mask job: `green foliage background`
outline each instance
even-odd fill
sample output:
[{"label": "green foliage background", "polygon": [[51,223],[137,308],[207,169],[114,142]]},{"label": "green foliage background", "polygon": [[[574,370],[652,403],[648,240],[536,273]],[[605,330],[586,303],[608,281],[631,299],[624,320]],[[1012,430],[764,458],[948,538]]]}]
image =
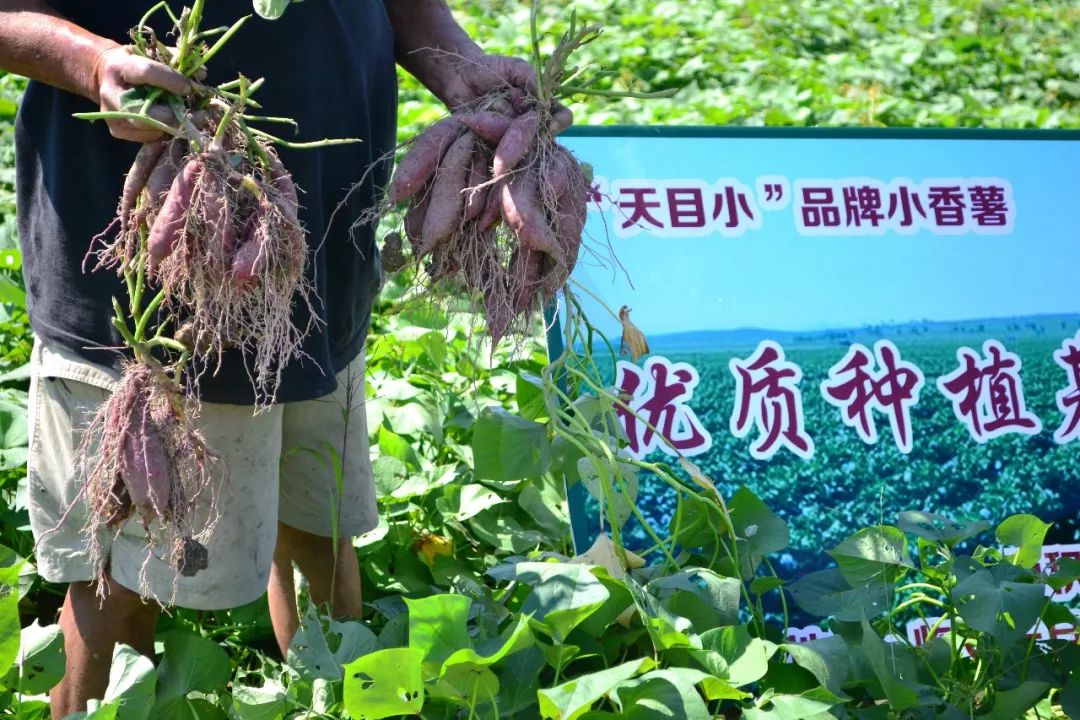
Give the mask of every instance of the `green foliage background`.
[{"label": "green foliage background", "polygon": [[[621,680],[648,671],[652,661],[623,660],[650,654],[658,632],[676,644],[682,635],[659,622],[626,630],[611,623],[630,602],[628,588],[607,577],[559,567],[554,578],[572,588],[570,600],[521,568],[502,564],[508,555],[535,550],[569,552],[566,508],[558,487],[566,450],[547,446],[531,460],[484,453],[484,438],[516,433],[543,435],[536,382],[546,356],[538,342],[490,354],[476,343],[477,326],[469,316],[410,312],[393,285],[382,300],[369,341],[369,416],[382,520],[378,530],[354,543],[365,568],[366,623],[331,624],[302,597],[304,647],[283,664],[273,647],[265,601],[220,613],[175,612],[158,627],[164,663],[155,669],[127,655],[129,685],[116,691],[130,704],[115,717],[338,717],[377,706],[369,695],[384,681],[402,687],[404,674],[386,678],[389,655],[356,659],[350,681],[342,682],[342,663],[381,644],[402,667],[428,668],[434,648],[415,644],[421,628],[415,599],[436,592],[425,612],[452,624],[456,647],[508,648],[524,636],[522,610],[541,613],[535,628],[545,642],[490,664],[503,682],[498,696],[506,717],[535,717],[539,709],[569,711],[567,697],[576,696],[575,717],[599,701],[616,710],[623,701],[609,693]],[[545,2],[540,30],[561,33],[571,14],[605,24],[605,34],[578,56],[599,89],[680,90],[675,99],[654,101],[568,98],[578,123],[1080,128],[1080,8],[1073,1],[937,0],[725,0]],[[30,340],[20,288],[14,221],[13,120],[23,81],[0,72],[0,543],[15,553],[0,552],[0,622],[11,622],[18,598],[24,660],[0,682],[0,716],[44,717],[47,702],[30,696],[58,681],[63,666],[55,630],[36,627],[53,623],[62,590],[35,577],[31,563],[21,565],[16,595],[13,569],[34,556],[25,507],[26,373]],[[528,2],[451,2],[466,29],[490,52],[527,56]],[[731,621],[731,578],[685,574],[654,591],[670,611],[694,618],[693,634]],[[796,677],[779,662],[768,686],[785,688],[771,706],[747,709],[746,717],[806,717],[840,702],[836,696],[797,694],[823,665]],[[704,708],[693,687],[701,679],[670,653],[663,660],[684,674],[644,674],[623,691],[675,707]],[[732,666],[726,681],[746,687],[763,676],[745,669],[752,643],[744,625],[728,626],[707,641],[708,662]],[[414,80],[402,74],[399,135],[405,139],[445,112]],[[563,642],[551,635],[553,628],[579,624],[588,631]],[[0,666],[19,645],[11,636],[0,638]],[[488,666],[469,660],[470,669],[486,682],[494,676]],[[581,694],[558,683],[581,675]],[[309,670],[317,662],[339,674],[319,676]],[[745,524],[765,526],[761,508]],[[3,688],[20,687],[29,695],[18,700]],[[584,674],[614,665],[603,678]],[[728,692],[715,681],[706,695]],[[455,692],[453,676],[440,691]],[[796,531],[822,532],[816,523]],[[723,483],[723,467],[709,469]],[[424,690],[413,678],[404,687]],[[364,671],[372,685],[355,680]],[[511,422],[506,410],[525,417]]]}]

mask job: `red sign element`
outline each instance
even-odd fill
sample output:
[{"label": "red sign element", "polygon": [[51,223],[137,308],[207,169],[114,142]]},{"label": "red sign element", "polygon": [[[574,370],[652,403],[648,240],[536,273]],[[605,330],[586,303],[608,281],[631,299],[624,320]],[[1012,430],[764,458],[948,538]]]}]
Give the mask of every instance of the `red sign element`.
[{"label": "red sign element", "polygon": [[[880,340],[875,344],[874,355],[862,344],[853,344],[844,358],[829,370],[829,379],[820,384],[824,399],[841,410],[843,422],[856,430],[865,443],[876,444],[878,436],[873,410],[888,414],[894,440],[901,452],[907,454],[912,450],[912,433],[909,408],[918,402],[919,393],[924,383],[924,376],[917,366],[901,359],[899,350],[889,340]],[[875,355],[878,369],[874,371]]]},{"label": "red sign element", "polygon": [[800,367],[785,360],[783,349],[774,341],[766,340],[761,342],[753,355],[744,361],[734,357],[728,365],[735,378],[736,396],[730,423],[732,433],[741,439],[748,435],[752,426],[756,426],[759,434],[757,443],[750,448],[751,456],[760,460],[769,459],[783,446],[800,457],[808,460],[813,454],[814,442],[805,432],[801,392],[797,386],[803,377]]},{"label": "red sign element", "polygon": [[1065,419],[1054,435],[1055,441],[1061,445],[1080,437],[1080,330],[1076,336],[1063,341],[1062,348],[1054,353],[1055,362],[1064,369],[1069,376],[1070,385],[1058,392],[1056,396],[1057,404]]},{"label": "red sign element", "polygon": [[694,367],[685,362],[673,363],[660,356],[651,356],[643,368],[626,361],[618,361],[616,382],[619,392],[630,399],[624,405],[616,404],[615,409],[628,441],[628,451],[633,458],[641,459],[658,449],[673,457],[681,455],[689,457],[701,454],[709,450],[712,444],[711,437],[689,405],[700,377]]},{"label": "red sign element", "polygon": [[937,380],[938,389],[951,400],[956,417],[966,425],[973,438],[980,444],[1007,433],[1034,435],[1042,430],[1041,420],[1026,409],[1020,373],[1021,361],[1017,355],[1007,351],[998,340],[987,340],[983,347],[986,358],[982,358],[972,348],[962,347],[956,351],[960,365],[954,372]]}]

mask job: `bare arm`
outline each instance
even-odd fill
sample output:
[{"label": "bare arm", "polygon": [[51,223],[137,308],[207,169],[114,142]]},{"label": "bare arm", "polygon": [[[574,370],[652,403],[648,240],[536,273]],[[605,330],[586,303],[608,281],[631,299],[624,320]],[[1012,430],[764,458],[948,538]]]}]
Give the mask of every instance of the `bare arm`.
[{"label": "bare arm", "polygon": [[454,18],[445,0],[383,0],[395,33],[395,52],[398,63],[414,76],[446,104],[453,106],[468,99],[455,97],[455,80],[462,67],[480,63],[485,55],[479,46],[467,35]]},{"label": "bare arm", "polygon": [[[536,76],[533,67],[522,59],[486,54],[468,35],[455,20],[445,0],[383,0],[395,34],[395,52],[398,63],[413,75],[451,109],[478,98],[495,89],[509,85],[521,88],[531,93],[535,90]],[[568,109],[557,103],[552,108],[551,126],[554,132],[560,132],[572,124],[572,115]]]},{"label": "bare arm", "polygon": [[59,16],[41,0],[0,0],[0,68],[83,96],[98,103],[98,84],[95,75],[103,52],[119,46],[116,42],[93,34]]},{"label": "bare arm", "polygon": [[[94,34],[60,16],[42,0],[0,0],[0,68],[86,97],[105,110],[117,110],[121,104],[121,94],[129,88],[140,85],[153,85],[182,96],[191,90],[189,81],[165,65],[131,54],[128,48],[112,40]],[[113,136],[134,141],[145,142],[158,138],[157,132],[127,120],[113,120],[108,123]],[[154,108],[151,115],[162,115],[165,108]],[[160,120],[171,121],[171,114],[165,114]]]}]

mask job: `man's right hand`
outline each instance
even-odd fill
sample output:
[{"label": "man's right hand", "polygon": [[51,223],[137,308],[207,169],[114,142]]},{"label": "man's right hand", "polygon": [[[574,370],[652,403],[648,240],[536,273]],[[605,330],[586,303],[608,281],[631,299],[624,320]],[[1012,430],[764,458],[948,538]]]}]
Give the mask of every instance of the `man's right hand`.
[{"label": "man's right hand", "polygon": [[[92,70],[94,95],[91,99],[98,103],[102,111],[114,111],[122,109],[124,93],[138,86],[147,86],[161,88],[173,94],[182,96],[191,92],[191,82],[182,74],[162,63],[133,54],[129,47],[118,45],[100,52]],[[108,120],[107,124],[112,135],[120,139],[143,143],[151,142],[161,138],[161,132],[133,120]],[[175,125],[175,119],[167,104],[154,104],[147,113],[156,120],[169,125]]]}]

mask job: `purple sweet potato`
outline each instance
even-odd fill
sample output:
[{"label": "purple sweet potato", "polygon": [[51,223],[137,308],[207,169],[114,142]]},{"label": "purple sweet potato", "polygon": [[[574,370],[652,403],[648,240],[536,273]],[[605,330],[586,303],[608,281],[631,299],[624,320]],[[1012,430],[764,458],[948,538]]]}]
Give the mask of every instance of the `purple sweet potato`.
[{"label": "purple sweet potato", "polygon": [[463,220],[467,222],[476,219],[483,211],[492,186],[486,186],[476,189],[490,179],[490,156],[482,147],[476,147],[473,153],[466,183],[466,187],[471,189],[465,190],[465,203],[463,215]]},{"label": "purple sweet potato", "polygon": [[489,231],[497,226],[501,219],[502,215],[502,197],[503,187],[507,183],[503,182],[494,185],[490,187],[486,198],[485,205],[477,219],[477,225],[479,230],[483,232]]},{"label": "purple sweet potato", "polygon": [[119,213],[122,234],[126,233],[129,227],[130,216],[135,207],[138,196],[147,185],[149,179],[164,152],[165,144],[162,140],[144,144],[139,150],[133,163],[126,177],[122,192]]},{"label": "purple sweet potato", "polygon": [[128,434],[124,437],[121,464],[121,475],[133,506],[146,524],[155,517],[164,519],[167,513],[172,486],[169,460],[166,454],[165,446],[157,430],[150,421],[144,405],[134,406]]},{"label": "purple sweet potato", "polygon": [[544,262],[547,257],[544,253],[523,248],[519,248],[512,256],[509,269],[510,289],[513,303],[512,307],[515,313],[527,312],[532,308],[536,292],[540,288]]},{"label": "purple sweet potato", "polygon": [[465,185],[471,162],[475,141],[475,137],[470,133],[465,133],[454,142],[446,152],[435,176],[423,228],[420,245],[414,254],[418,261],[439,244],[449,238],[462,222],[462,212],[465,198],[462,189]]},{"label": "purple sweet potato", "polygon": [[267,152],[270,175],[272,183],[278,194],[274,199],[275,204],[288,223],[292,225],[299,225],[298,214],[298,196],[296,187],[291,175],[285,168],[279,157],[272,150]]},{"label": "purple sweet potato", "polygon": [[539,198],[537,178],[531,172],[517,174],[504,187],[501,194],[502,204],[502,215],[507,224],[514,232],[522,248],[546,253],[561,261],[561,252],[557,245]]},{"label": "purple sweet potato", "polygon": [[264,246],[265,236],[257,230],[261,218],[255,217],[254,221],[250,221],[245,235],[239,239],[239,243],[231,262],[231,271],[233,283],[236,287],[243,289],[251,287],[262,272],[267,261],[266,250]]},{"label": "purple sweet potato", "polygon": [[404,221],[404,229],[411,246],[414,250],[420,245],[424,224],[431,195],[431,189],[430,185],[419,193],[413,196],[409,207],[405,214]]},{"label": "purple sweet potato", "polygon": [[493,160],[492,170],[493,177],[498,178],[503,176],[517,167],[526,156],[535,141],[539,125],[539,115],[534,111],[530,111],[516,118],[502,137],[496,148]]},{"label": "purple sweet potato", "polygon": [[451,117],[440,121],[431,126],[414,141],[412,146],[402,159],[392,179],[389,197],[391,204],[395,205],[406,201],[425,185],[435,171],[444,153],[457,137],[461,129],[457,119]]},{"label": "purple sweet potato", "polygon": [[195,188],[203,168],[201,159],[197,157],[188,161],[174,180],[167,197],[150,230],[147,244],[150,266],[154,267],[174,250],[186,225],[187,215]]},{"label": "purple sweet potato", "polygon": [[501,113],[489,110],[463,114],[458,117],[459,121],[473,132],[480,139],[492,145],[497,145],[513,122],[512,118]]},{"label": "purple sweet potato", "polygon": [[169,142],[167,150],[161,155],[146,184],[146,190],[149,204],[155,213],[159,212],[170,189],[182,166],[187,144],[182,140],[176,139]]}]

